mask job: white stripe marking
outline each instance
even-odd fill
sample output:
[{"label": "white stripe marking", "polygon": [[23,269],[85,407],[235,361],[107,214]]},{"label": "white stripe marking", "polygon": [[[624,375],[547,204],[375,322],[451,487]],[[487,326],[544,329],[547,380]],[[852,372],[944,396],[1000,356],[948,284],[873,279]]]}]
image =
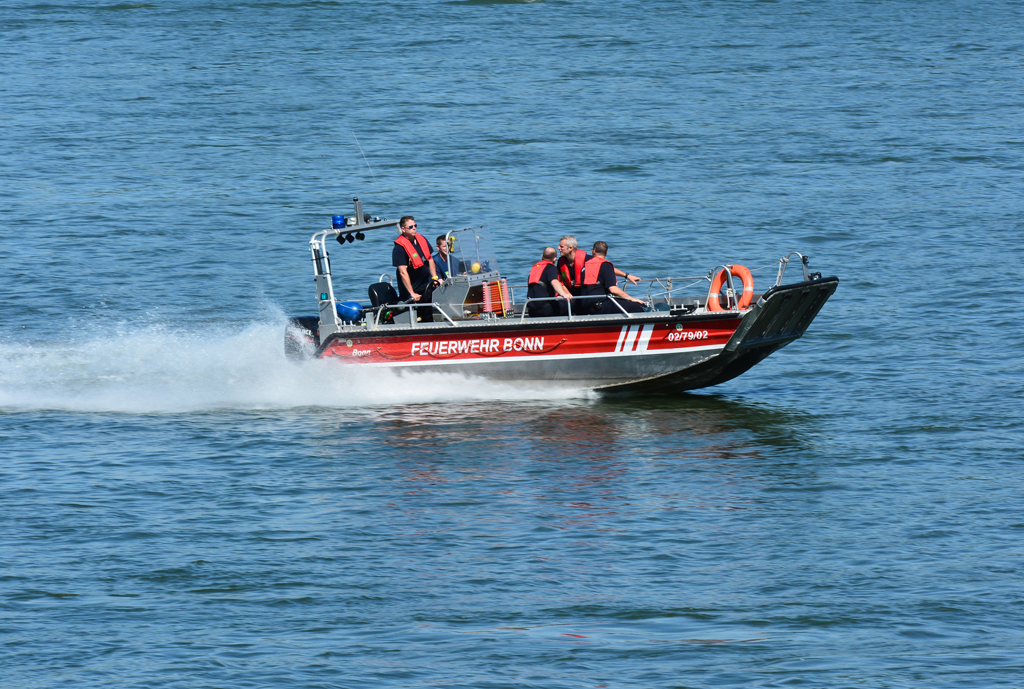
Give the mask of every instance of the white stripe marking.
[{"label": "white stripe marking", "polygon": [[641,326],[630,326],[621,350],[623,352],[631,352],[633,348],[634,342],[641,329]]},{"label": "white stripe marking", "polygon": [[617,352],[621,351],[621,347],[627,331],[628,326],[624,325],[621,329],[619,337],[614,351]]},{"label": "white stripe marking", "polygon": [[649,341],[653,333],[654,325],[652,324],[645,324],[638,339],[636,349],[637,352],[643,352],[647,351]]}]

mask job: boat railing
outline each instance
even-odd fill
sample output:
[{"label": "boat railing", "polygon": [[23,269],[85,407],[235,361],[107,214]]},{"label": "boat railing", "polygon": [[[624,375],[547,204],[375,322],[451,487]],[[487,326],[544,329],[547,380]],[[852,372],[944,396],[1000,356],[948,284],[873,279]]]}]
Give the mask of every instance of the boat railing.
[{"label": "boat railing", "polygon": [[[647,290],[641,299],[663,296],[671,297],[673,292],[678,292],[703,282],[711,282],[711,274],[700,276],[666,277],[641,280],[638,284],[647,284]],[[522,284],[509,285],[510,288],[525,289],[529,286]],[[623,283],[623,290],[634,285],[627,281]],[[677,282],[688,282],[681,286],[676,285]],[[657,286],[661,291],[653,291]]]},{"label": "boat railing", "polygon": [[[405,309],[409,316],[409,327],[417,327],[421,325],[416,318],[419,309],[428,307],[440,314],[446,323],[454,327],[458,327],[454,321],[444,310],[441,304],[416,302],[411,300],[390,304],[384,304],[364,310],[368,317],[371,311],[373,315],[372,321],[368,320],[367,326],[372,330],[376,329],[382,324],[380,318],[387,309]],[[567,301],[567,315],[564,317],[568,320],[590,314],[572,313],[572,302],[577,301],[610,299],[615,306],[628,318],[633,318],[635,314],[629,313],[619,302],[616,298],[605,295],[574,296],[572,300],[566,300],[562,297],[544,298],[528,298],[522,305],[522,311],[519,318],[521,324],[528,313],[528,304],[562,300]],[[404,314],[400,314],[396,320],[401,319]]]},{"label": "boat railing", "polygon": [[416,302],[412,300],[407,300],[393,304],[381,304],[380,306],[372,308],[374,314],[371,329],[376,329],[380,324],[380,316],[386,309],[401,308],[405,308],[409,315],[410,327],[417,327],[417,313],[420,308],[431,307],[432,311],[436,311],[441,314],[445,321],[453,327],[457,327],[455,323],[441,307],[441,305],[429,302],[425,303]]},{"label": "boat railing", "polygon": [[[619,302],[617,298],[607,295],[588,295],[584,296],[575,296],[571,299],[566,299],[560,296],[555,297],[537,298],[532,298],[528,297],[522,305],[522,311],[518,322],[523,323],[528,313],[528,307],[530,303],[553,302],[565,301],[567,310],[566,320],[571,320],[575,317],[572,311],[572,306],[573,302],[585,300],[602,300],[607,299],[611,300],[620,311],[628,318],[632,318],[633,314],[629,313]],[[589,314],[575,314],[577,317]]]},{"label": "boat railing", "polygon": [[[727,310],[731,310],[737,303],[730,264],[723,264],[714,267],[708,274],[699,276],[663,277],[640,281],[639,285],[646,283],[646,290],[642,298],[650,308],[655,308],[657,300],[664,299],[671,307],[673,298],[678,298],[681,293],[703,283],[712,284],[714,275],[723,270],[726,274],[725,281]],[[597,295],[575,296],[570,301],[561,296],[538,298],[528,298],[521,304],[516,302],[514,295],[516,289],[526,289],[528,285],[514,285],[508,284],[514,311],[518,311],[518,320],[522,324],[528,315],[529,304],[566,301],[566,314],[556,317],[569,320],[590,314],[573,312],[573,302],[610,299],[624,316],[632,319],[635,315],[626,310],[617,299],[609,295]],[[441,314],[444,322],[453,327],[459,327],[440,305],[432,302],[421,303],[409,300],[391,304],[385,304],[373,308],[372,324],[367,323],[372,330],[381,325],[380,318],[386,309],[405,308],[409,316],[410,327],[419,325],[417,318],[418,309],[427,307]],[[820,273],[811,273],[809,269],[809,258],[801,253],[793,251],[778,260],[778,274],[774,286],[780,286],[787,266],[793,256],[799,258],[805,281],[820,277]],[[777,265],[773,263],[750,270],[752,274]],[[382,275],[380,279],[390,281],[390,276]],[[698,307],[708,302],[704,296],[703,304],[697,302]],[[364,312],[369,316],[371,308]],[[632,286],[627,282],[624,287]]]},{"label": "boat railing", "polygon": [[[710,276],[685,276],[681,277],[654,278],[647,281],[648,285],[647,290],[643,298],[652,301],[656,298],[663,297],[669,301],[673,298],[673,292],[678,293],[702,282],[710,282]],[[679,286],[677,282],[686,282],[686,284]]]},{"label": "boat railing", "polygon": [[[640,285],[647,284],[645,294],[640,298],[645,301],[650,308],[655,308],[655,300],[663,298],[670,304],[673,297],[683,291],[697,284],[704,282],[710,283],[712,274],[701,276],[664,277],[640,281]],[[521,324],[528,314],[528,305],[532,303],[539,303],[551,301],[568,301],[566,315],[556,316],[569,320],[586,314],[572,313],[572,302],[589,299],[596,300],[611,298],[619,310],[628,317],[632,318],[635,314],[630,314],[616,299],[608,295],[590,295],[588,296],[574,296],[572,300],[566,300],[560,296],[541,298],[528,298],[522,304],[515,302],[516,310],[521,309],[519,320]],[[528,285],[509,285],[510,289],[527,289]],[[632,286],[632,283],[625,282],[622,289]]]},{"label": "boat railing", "polygon": [[[709,275],[717,275],[720,269],[725,272],[726,278],[723,284],[726,288],[726,310],[732,310],[738,308],[738,302],[734,286],[731,265],[722,264],[714,267]],[[705,303],[710,303],[715,283],[711,281]]]},{"label": "boat railing", "polygon": [[804,282],[821,277],[821,273],[811,273],[809,266],[809,257],[796,251],[793,251],[788,254],[779,260],[779,265],[778,274],[774,287],[781,286],[784,273],[791,256],[799,256],[803,275]]},{"label": "boat railing", "polygon": [[[688,276],[684,277],[656,278],[647,281],[649,287],[643,298],[649,301],[662,297],[671,302],[673,295],[703,283],[712,284],[714,276],[721,270],[726,270],[726,277],[725,284],[730,305],[735,304],[735,289],[733,285],[731,264],[715,266],[708,274],[701,276]],[[799,257],[804,281],[820,278],[822,274],[810,272],[809,263],[809,257],[796,251],[792,251],[775,262],[749,269],[750,273],[755,275],[767,269],[778,266],[778,272],[776,280],[773,286],[780,286],[788,263],[793,256]],[[681,286],[676,284],[680,282],[687,282]]]}]

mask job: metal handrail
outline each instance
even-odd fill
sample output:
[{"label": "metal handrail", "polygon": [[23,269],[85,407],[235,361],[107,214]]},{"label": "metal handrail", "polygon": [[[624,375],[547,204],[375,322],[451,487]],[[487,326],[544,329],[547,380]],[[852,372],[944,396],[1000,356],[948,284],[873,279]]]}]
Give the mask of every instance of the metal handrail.
[{"label": "metal handrail", "polygon": [[629,318],[633,318],[634,315],[626,311],[621,304],[618,303],[618,298],[607,294],[605,295],[588,295],[574,296],[572,299],[568,300],[563,297],[531,298],[529,296],[523,304],[523,309],[520,318],[520,323],[523,323],[527,314],[527,307],[529,303],[534,302],[554,301],[563,300],[567,302],[567,320],[573,320],[572,307],[572,302],[578,300],[584,300],[611,299],[619,310]]},{"label": "metal handrail", "polygon": [[[705,276],[693,276],[658,278],[654,278],[650,280],[645,297],[653,299],[656,295],[651,292],[656,284],[664,290],[664,294],[666,298],[671,299],[673,290],[683,290],[701,282],[711,280],[711,275]],[[685,281],[692,281],[687,284],[677,288],[673,284],[674,280]]]},{"label": "metal handrail", "polygon": [[446,314],[439,304],[432,303],[422,304],[411,299],[393,304],[383,304],[372,309],[375,313],[374,314],[373,326],[369,329],[376,329],[380,326],[379,318],[384,309],[390,307],[405,307],[410,314],[410,327],[418,327],[416,322],[412,314],[419,308],[429,306],[433,309],[437,310],[448,323],[453,327],[457,327],[453,320]]},{"label": "metal handrail", "polygon": [[[700,282],[710,282],[712,278],[712,274],[700,276],[684,276],[676,277],[654,278],[640,281],[637,286],[647,283],[647,290],[641,298],[648,300],[663,294],[667,297],[671,298],[672,292],[686,289]],[[690,281],[688,284],[677,287],[672,283],[675,281]],[[665,292],[651,292],[656,285],[661,287]],[[623,284],[623,290],[634,285],[626,280]],[[515,285],[509,284],[510,288],[529,287],[526,285]]]},{"label": "metal handrail", "polygon": [[[725,264],[716,266],[707,275],[699,276],[667,277],[642,280],[637,285],[647,282],[647,288],[642,298],[649,307],[653,306],[655,298],[666,297],[670,306],[674,294],[705,281],[713,284],[713,278],[721,269],[726,271],[727,310],[734,310],[738,304],[731,267]],[[609,294],[577,296],[567,300],[560,296],[541,298],[527,298],[521,305],[516,303],[514,290],[528,285],[513,285],[506,282],[513,309],[512,318],[516,307],[522,306],[519,323],[524,323],[531,303],[565,300],[567,308],[565,318],[570,321],[582,314],[573,314],[573,301],[578,300],[595,300],[612,299],[617,309],[628,319],[635,315],[627,311],[617,298]],[[373,318],[365,320],[368,329],[376,329],[381,326],[380,318],[386,308],[405,308],[409,311],[409,327],[418,327],[416,316],[418,309],[427,306],[433,311],[441,313],[443,321],[452,327],[459,327],[440,304],[430,302],[425,304],[408,300],[362,310],[368,317],[373,311]],[[314,271],[318,277],[322,275],[328,279],[327,288],[330,292],[330,301],[335,300],[330,278],[330,265],[326,247],[326,239],[349,229],[334,228],[314,234],[310,241],[314,262]],[[778,260],[778,274],[774,287],[781,286],[785,271],[791,258],[796,255],[800,260],[804,281],[810,281],[812,276],[809,267],[809,257],[793,250]],[[378,281],[392,283],[391,275],[382,274]],[[768,264],[750,271],[755,272],[770,268],[775,264]],[[678,287],[676,282],[685,282],[689,283]],[[633,284],[627,281],[622,287],[628,287]],[[704,306],[712,294],[709,290]],[[813,273],[817,278],[821,273]],[[379,226],[386,225],[382,221]]]},{"label": "metal handrail", "polygon": [[[709,274],[709,278],[717,274],[720,268],[726,272],[727,278],[727,289],[726,296],[729,308],[726,310],[732,310],[738,306],[738,300],[737,300],[733,283],[733,278],[730,266],[722,264],[714,267]],[[711,296],[711,290],[709,286],[709,291],[705,303],[707,304]],[[712,288],[714,283],[712,279]]]},{"label": "metal handrail", "polygon": [[793,251],[780,259],[779,264],[779,270],[775,286],[780,286],[787,265],[791,256],[796,255],[800,257],[804,281],[810,281],[809,257],[802,254],[796,251]]},{"label": "metal handrail", "polygon": [[[707,275],[658,278],[647,279],[648,286],[643,298],[650,305],[654,297],[663,294],[670,300],[673,292],[683,290],[701,282],[711,283],[715,274],[721,269],[725,269],[727,276],[727,310],[732,310],[738,302],[736,298],[732,272],[728,265],[723,264],[714,267]],[[628,318],[633,318],[634,314],[628,313],[613,295],[580,295],[568,300],[561,296],[541,298],[528,298],[523,302],[519,322],[524,324],[530,303],[565,300],[567,305],[566,320],[572,320],[582,314],[572,314],[572,302],[578,300],[595,300],[612,299],[616,307]],[[414,314],[417,308],[429,305],[408,300],[394,304],[385,304],[375,309],[373,328],[380,326],[379,318],[385,307],[406,307],[410,315],[410,326],[417,327]],[[809,271],[806,257],[798,252],[792,252],[779,260],[779,274],[775,286],[781,285],[781,280],[790,257],[794,255],[800,256],[805,278],[809,280]],[[429,303],[430,308],[439,312],[447,323],[456,328],[456,323],[438,304]],[[672,283],[676,281],[690,281],[689,284],[677,287]],[[508,284],[511,297],[515,288],[527,286]],[[665,292],[651,293],[655,285],[661,287]],[[512,306],[520,306],[512,296]],[[769,268],[771,264],[758,269]],[[626,286],[632,285],[627,282]]]}]

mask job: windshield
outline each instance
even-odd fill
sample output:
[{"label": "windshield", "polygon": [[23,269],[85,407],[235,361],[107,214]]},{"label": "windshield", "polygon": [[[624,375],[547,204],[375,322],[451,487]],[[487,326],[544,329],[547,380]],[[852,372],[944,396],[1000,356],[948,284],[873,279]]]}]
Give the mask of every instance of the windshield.
[{"label": "windshield", "polygon": [[468,277],[472,283],[497,280],[500,275],[497,261],[486,226],[479,226],[448,232],[450,260],[450,272],[452,276],[462,275]]}]

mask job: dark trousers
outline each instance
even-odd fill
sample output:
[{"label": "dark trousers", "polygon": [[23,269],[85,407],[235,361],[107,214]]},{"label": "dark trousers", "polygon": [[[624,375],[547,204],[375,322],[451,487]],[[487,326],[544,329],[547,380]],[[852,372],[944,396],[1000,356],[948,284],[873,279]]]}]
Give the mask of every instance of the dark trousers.
[{"label": "dark trousers", "polygon": [[[427,306],[415,306],[417,320],[424,322],[433,322],[433,315],[435,311],[433,307]],[[419,302],[415,302],[415,304],[428,304],[432,302],[432,296],[434,289],[432,282],[420,292],[421,298]],[[407,308],[397,308],[392,310],[393,318],[398,322],[408,322],[409,317]]]},{"label": "dark trousers", "polygon": [[528,315],[532,317],[543,317],[566,316],[568,312],[567,302],[564,300],[557,301],[531,302],[528,306]]},{"label": "dark trousers", "polygon": [[609,315],[621,315],[622,311],[612,302],[617,302],[628,313],[640,313],[644,312],[644,308],[638,303],[621,299],[616,299],[612,297],[609,297],[599,302],[599,305],[595,305],[590,313],[594,314]]},{"label": "dark trousers", "polygon": [[[433,318],[435,311],[431,306],[422,306],[417,309],[417,317],[420,322],[433,322]],[[432,282],[428,287],[421,292],[421,298],[418,304],[428,304],[432,302],[432,296],[434,289]]]}]

